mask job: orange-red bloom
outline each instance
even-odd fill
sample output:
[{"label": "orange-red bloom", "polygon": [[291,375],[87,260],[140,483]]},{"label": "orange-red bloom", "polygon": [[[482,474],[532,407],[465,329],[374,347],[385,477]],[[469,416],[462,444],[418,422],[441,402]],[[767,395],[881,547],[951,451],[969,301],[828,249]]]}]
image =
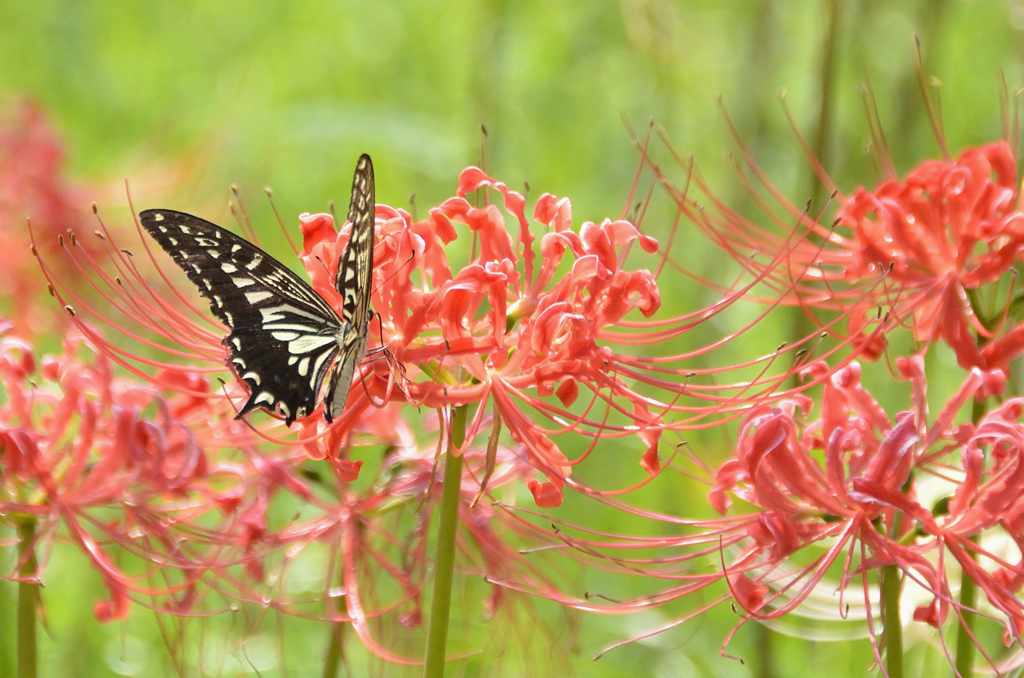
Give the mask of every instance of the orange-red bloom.
[{"label": "orange-red bloom", "polygon": [[[541,429],[519,406],[522,401],[552,417],[558,413],[529,394],[557,394],[566,408],[574,403],[581,383],[639,400],[614,372],[615,355],[599,344],[603,332],[635,307],[648,317],[660,306],[657,285],[649,271],[624,271],[619,254],[636,240],[649,252],[655,252],[658,244],[624,221],[584,224],[579,235],[571,230],[569,203],[546,195],[539,200],[533,218],[552,229],[540,239],[541,262],[537,269],[523,196],[470,167],[460,178],[459,196],[430,211],[430,219],[414,224],[405,211],[378,208],[377,285],[373,307],[379,310],[382,327],[372,326],[396,360],[406,365],[404,397],[415,404],[436,407],[474,403],[480,404],[469,435],[476,435],[489,396],[514,440],[524,446],[534,467],[546,475],[549,483],[530,482],[531,489],[541,506],[560,503],[560,488],[572,471],[569,462],[550,438],[555,431]],[[336,261],[348,233],[334,234],[329,215],[303,216],[303,258],[315,287],[328,299],[334,294],[330,277],[320,261]],[[484,186],[501,191],[505,207],[520,226],[523,266],[497,205],[475,208],[463,196]],[[464,222],[475,236],[480,255],[458,271],[451,270],[444,247],[457,237],[452,221]],[[371,398],[401,397],[383,377],[373,381],[363,374]],[[556,282],[552,278],[567,255],[571,256],[571,270]],[[644,413],[636,421],[647,428],[653,420]]]},{"label": "orange-red bloom", "polygon": [[910,321],[916,339],[926,343],[940,336],[953,348],[962,367],[1003,368],[1011,355],[1002,355],[997,365],[983,356],[977,337],[991,338],[994,334],[978,318],[969,297],[970,292],[998,280],[1009,272],[1024,246],[1024,218],[1018,193],[1016,160],[1005,141],[966,150],[954,161],[928,160],[917,167],[903,181],[887,180],[871,192],[861,188],[839,205],[836,234],[832,235],[822,257],[825,267],[839,267],[848,282],[888,276],[885,287],[899,318]]},{"label": "orange-red bloom", "polygon": [[[838,206],[833,223],[821,223],[787,200],[760,171],[747,148],[740,148],[755,178],[772,194],[775,204],[756,198],[775,228],[751,222],[716,199],[691,167],[690,177],[710,198],[715,210],[700,211],[686,200],[685,193],[664,182],[691,219],[737,260],[753,249],[779,253],[789,246],[793,225],[807,230],[811,237],[792,246],[787,263],[772,276],[781,286],[788,280],[797,282],[782,290],[785,302],[809,309],[841,310],[849,318],[850,332],[865,357],[876,358],[885,348],[884,335],[863,336],[868,319],[888,313],[890,327],[905,324],[924,345],[941,338],[953,349],[962,368],[1003,369],[1024,347],[1024,326],[1013,323],[1007,288],[1014,289],[1012,269],[1024,249],[1024,214],[1014,154],[1006,142],[997,142],[964,151],[957,159],[927,160],[900,180],[892,173],[874,189],[858,188],[850,196],[842,193],[813,158],[808,159]],[[743,176],[747,188],[756,196],[757,188]]]}]

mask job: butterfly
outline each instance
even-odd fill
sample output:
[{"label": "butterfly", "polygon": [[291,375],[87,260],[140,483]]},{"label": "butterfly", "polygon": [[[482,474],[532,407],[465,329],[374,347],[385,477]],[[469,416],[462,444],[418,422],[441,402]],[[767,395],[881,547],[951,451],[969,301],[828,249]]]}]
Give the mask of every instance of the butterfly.
[{"label": "butterfly", "polygon": [[348,218],[352,225],[350,238],[339,260],[334,285],[343,299],[341,316],[302,278],[261,249],[233,233],[193,215],[165,209],[149,209],[139,213],[141,224],[209,301],[211,312],[232,330],[223,342],[236,375],[248,386],[250,394],[236,417],[240,417],[257,408],[280,413],[287,425],[315,411],[323,381],[334,365],[322,411],[328,424],[343,411],[357,365],[366,354],[368,326],[373,315],[369,305],[372,284],[375,214],[373,165],[369,156],[363,153],[355,169]]}]

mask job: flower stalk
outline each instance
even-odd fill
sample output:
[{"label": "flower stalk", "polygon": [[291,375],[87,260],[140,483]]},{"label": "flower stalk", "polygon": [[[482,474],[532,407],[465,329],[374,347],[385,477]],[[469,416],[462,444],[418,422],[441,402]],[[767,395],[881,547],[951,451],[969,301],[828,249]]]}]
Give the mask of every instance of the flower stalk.
[{"label": "flower stalk", "polygon": [[36,580],[38,564],[35,553],[36,521],[34,517],[26,517],[19,522],[19,557],[21,564],[19,570],[17,632],[17,646],[18,678],[37,678],[37,657],[36,612],[39,594],[39,585]]},{"label": "flower stalk", "polygon": [[[960,624],[958,628],[956,651],[954,664],[957,674],[963,678],[971,678],[976,648],[974,631],[975,621],[976,583],[965,570],[962,574],[960,594]],[[987,411],[987,402],[972,402],[972,422],[976,424],[982,420]],[[983,345],[988,342],[985,337],[979,337],[979,344]],[[967,557],[974,558],[974,552],[968,549],[966,553]],[[971,537],[970,541],[978,543],[979,539],[977,535]]]},{"label": "flower stalk", "polygon": [[330,625],[330,631],[327,650],[325,656],[324,667],[322,673],[323,678],[335,678],[339,675],[339,671],[344,655],[344,636],[346,624],[338,622],[332,622]]},{"label": "flower stalk", "polygon": [[[962,575],[960,597],[961,622],[958,631],[955,664],[955,668],[958,675],[964,678],[970,678],[973,674],[972,668],[976,649],[974,635],[975,614],[971,611],[975,609],[976,589],[975,581],[965,571]],[[976,537],[971,541],[977,541]]]},{"label": "flower stalk", "polygon": [[454,453],[464,442],[467,414],[467,407],[461,406],[454,409],[448,456],[446,455],[435,569],[434,586],[432,595],[424,673],[424,678],[442,678],[444,674],[451,595],[454,570],[455,544],[459,507],[463,457]]},{"label": "flower stalk", "polygon": [[888,678],[903,678],[903,651],[902,628],[900,613],[900,567],[895,564],[883,566],[881,575],[882,581],[881,585],[885,647],[885,659]]}]

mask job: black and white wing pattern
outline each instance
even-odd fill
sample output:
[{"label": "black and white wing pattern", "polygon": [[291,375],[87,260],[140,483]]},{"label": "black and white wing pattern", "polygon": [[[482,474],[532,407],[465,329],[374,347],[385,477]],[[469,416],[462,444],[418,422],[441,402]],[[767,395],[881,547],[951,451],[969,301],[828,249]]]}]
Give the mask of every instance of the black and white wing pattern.
[{"label": "black and white wing pattern", "polygon": [[343,299],[342,323],[346,330],[340,340],[340,358],[333,373],[324,407],[325,418],[329,422],[343,411],[351,385],[355,368],[366,352],[368,329],[373,313],[370,308],[370,296],[372,289],[375,211],[375,189],[372,163],[368,155],[363,154],[358,161],[353,180],[348,219],[352,223],[350,239],[339,261],[334,285]]},{"label": "black and white wing pattern", "polygon": [[340,260],[335,284],[344,302],[341,316],[303,279],[265,252],[232,232],[189,214],[156,208],[139,213],[141,224],[207,298],[212,312],[232,330],[224,340],[232,367],[251,392],[239,413],[239,417],[258,407],[282,415],[287,425],[314,411],[326,373],[335,365],[323,414],[329,423],[343,411],[356,366],[365,354],[370,317],[369,302],[372,283],[372,260],[374,241],[374,185],[371,159],[364,153],[356,168],[349,217],[353,224],[351,237]]}]

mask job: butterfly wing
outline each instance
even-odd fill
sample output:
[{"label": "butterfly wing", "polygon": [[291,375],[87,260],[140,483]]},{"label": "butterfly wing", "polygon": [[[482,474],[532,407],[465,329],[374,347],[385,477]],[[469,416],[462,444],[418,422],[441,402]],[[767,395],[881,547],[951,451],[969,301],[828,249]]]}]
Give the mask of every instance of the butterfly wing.
[{"label": "butterfly wing", "polygon": [[324,409],[325,417],[329,423],[343,411],[351,385],[356,365],[365,357],[369,323],[371,319],[370,300],[372,284],[375,214],[375,188],[372,161],[366,153],[358,161],[354,176],[348,218],[352,225],[350,238],[339,261],[335,282],[336,288],[343,300],[342,316],[343,328],[340,344],[340,358],[333,372]]},{"label": "butterfly wing", "polygon": [[287,425],[315,409],[317,397],[326,374],[343,345],[341,339],[351,333],[343,330],[344,322],[318,293],[296,274],[268,254],[239,236],[195,216],[170,210],[144,210],[139,216],[143,226],[210,302],[211,311],[232,330],[224,340],[234,371],[250,388],[250,396],[239,412],[239,417],[258,407],[282,413]]}]

